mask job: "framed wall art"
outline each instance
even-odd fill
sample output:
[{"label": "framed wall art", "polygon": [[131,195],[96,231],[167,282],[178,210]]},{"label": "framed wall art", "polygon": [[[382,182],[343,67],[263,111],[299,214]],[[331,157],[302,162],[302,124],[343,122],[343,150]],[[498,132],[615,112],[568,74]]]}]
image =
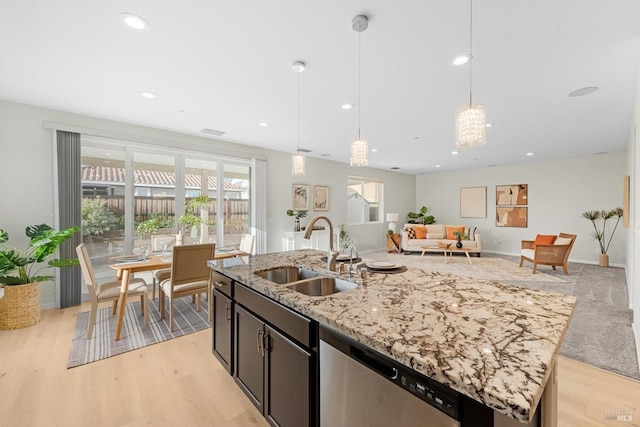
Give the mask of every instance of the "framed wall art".
[{"label": "framed wall art", "polygon": [[496,206],[496,226],[501,227],[515,227],[528,228],[528,207],[516,206]]},{"label": "framed wall art", "polygon": [[328,211],[329,209],[328,205],[329,201],[329,186],[323,186],[315,185],[313,188],[313,211]]},{"label": "framed wall art", "polygon": [[302,211],[300,210],[309,211],[309,184],[292,184],[292,210],[297,211]]},{"label": "framed wall art", "polygon": [[460,217],[465,218],[487,218],[487,187],[464,187],[460,189]]},{"label": "framed wall art", "polygon": [[496,205],[520,205],[518,206],[528,205],[528,184],[518,184],[516,185],[500,185],[496,186]]}]

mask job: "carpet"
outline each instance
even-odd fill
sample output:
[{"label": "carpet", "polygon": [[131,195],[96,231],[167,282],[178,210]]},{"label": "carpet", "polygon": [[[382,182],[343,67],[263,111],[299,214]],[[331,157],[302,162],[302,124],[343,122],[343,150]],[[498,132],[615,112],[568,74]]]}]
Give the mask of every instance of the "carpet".
[{"label": "carpet", "polygon": [[97,318],[92,339],[87,339],[89,312],[82,312],[78,314],[76,322],[68,364],[68,369],[120,354],[143,347],[202,330],[211,326],[208,320],[208,304],[202,303],[200,312],[196,312],[196,305],[191,302],[191,297],[185,297],[174,300],[174,331],[170,332],[168,306],[165,306],[165,319],[161,320],[158,306],[159,300],[150,300],[149,309],[149,326],[144,326],[144,318],[140,311],[140,301],[135,301],[126,305],[125,316],[120,340],[114,341],[115,332],[116,316],[111,314],[111,305],[98,308]]},{"label": "carpet", "polygon": [[[562,278],[539,272],[532,274],[532,268],[531,264],[518,267],[518,265],[500,258],[475,257],[471,255],[471,266],[464,254],[457,254],[445,264],[443,255],[434,253],[426,254],[422,257],[418,255],[408,255],[392,253],[386,255],[391,262],[429,271],[454,274],[460,276],[484,280],[503,281],[548,282],[562,283],[567,281]],[[554,271],[549,267],[549,272],[554,274],[563,275],[562,269]],[[539,267],[543,272],[545,267]]]}]

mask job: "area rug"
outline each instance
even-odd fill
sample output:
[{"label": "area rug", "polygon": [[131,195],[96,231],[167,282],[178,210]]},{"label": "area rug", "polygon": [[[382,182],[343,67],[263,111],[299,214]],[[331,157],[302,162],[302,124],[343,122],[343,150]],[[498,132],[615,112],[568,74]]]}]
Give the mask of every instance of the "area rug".
[{"label": "area rug", "polygon": [[[443,273],[448,273],[471,278],[495,281],[553,282],[558,283],[566,282],[563,278],[552,276],[551,274],[563,275],[562,269],[554,271],[548,266],[549,274],[538,272],[533,275],[531,263],[520,268],[518,265],[500,258],[475,257],[471,255],[471,265],[464,254],[457,254],[445,264],[443,254],[426,254],[422,257],[418,255],[408,255],[392,253],[386,255],[391,262],[429,271],[435,271]],[[544,270],[543,266],[538,268]]]},{"label": "area rug", "polygon": [[208,320],[208,306],[204,301],[201,305],[201,311],[197,313],[195,304],[191,302],[191,297],[185,297],[174,300],[174,331],[170,332],[168,307],[165,305],[165,319],[161,321],[158,306],[158,300],[150,300],[149,309],[149,326],[144,325],[144,318],[140,311],[140,302],[136,301],[126,305],[125,316],[120,340],[114,341],[115,332],[116,316],[111,314],[111,306],[99,307],[94,332],[92,339],[86,339],[88,326],[89,312],[80,312],[77,317],[68,364],[67,368],[71,368],[110,357],[143,347],[202,330],[211,326]]}]

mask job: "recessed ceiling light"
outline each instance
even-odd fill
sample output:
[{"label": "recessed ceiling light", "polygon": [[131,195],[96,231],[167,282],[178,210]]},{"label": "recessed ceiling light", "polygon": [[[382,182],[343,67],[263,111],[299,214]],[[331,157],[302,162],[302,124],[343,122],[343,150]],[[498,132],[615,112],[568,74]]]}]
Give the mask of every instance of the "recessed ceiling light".
[{"label": "recessed ceiling light", "polygon": [[140,95],[148,99],[152,99],[156,97],[154,93],[144,91],[139,93],[141,94]]},{"label": "recessed ceiling light", "polygon": [[526,156],[532,156],[536,153],[530,152],[526,153]]},{"label": "recessed ceiling light", "polygon": [[462,55],[455,58],[453,62],[453,65],[462,65],[468,62],[470,58],[470,55],[465,55]]},{"label": "recessed ceiling light", "polygon": [[372,147],[371,152],[376,152],[379,150],[377,148],[373,148]]},{"label": "recessed ceiling light", "polygon": [[568,94],[569,97],[577,97],[587,95],[592,93],[598,90],[600,88],[596,87],[584,87],[573,91]]},{"label": "recessed ceiling light", "polygon": [[347,103],[342,105],[342,109],[347,110],[349,110],[353,108],[353,104],[351,104]]},{"label": "recessed ceiling light", "polygon": [[436,168],[440,168],[442,166],[438,164],[435,165]]},{"label": "recessed ceiling light", "polygon": [[143,18],[137,15],[129,13],[121,13],[120,16],[121,21],[129,27],[136,30],[141,31],[146,31],[151,25]]},{"label": "recessed ceiling light", "polygon": [[456,155],[460,153],[457,151],[452,151],[451,153],[452,155]]},{"label": "recessed ceiling light", "polygon": [[264,127],[266,127],[270,125],[266,122],[259,122],[259,126]]},{"label": "recessed ceiling light", "polygon": [[493,123],[488,123],[485,125],[487,129],[488,128],[495,126],[494,125]]}]

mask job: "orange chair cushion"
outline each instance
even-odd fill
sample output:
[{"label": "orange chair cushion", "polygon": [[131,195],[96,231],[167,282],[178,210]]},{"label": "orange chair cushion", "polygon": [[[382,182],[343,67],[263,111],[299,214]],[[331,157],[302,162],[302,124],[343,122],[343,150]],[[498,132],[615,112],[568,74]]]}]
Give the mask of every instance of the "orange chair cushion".
[{"label": "orange chair cushion", "polygon": [[425,226],[421,226],[417,225],[413,227],[414,231],[415,231],[416,239],[426,239],[426,228]]},{"label": "orange chair cushion", "polygon": [[535,249],[536,245],[539,244],[553,244],[555,241],[557,237],[556,235],[542,235],[538,234],[535,239],[530,249]]},{"label": "orange chair cushion", "polygon": [[457,231],[459,231],[462,233],[466,232],[465,231],[465,227],[464,226],[458,227],[447,227],[449,226],[446,227],[447,237],[445,238],[452,240],[456,240],[457,238],[453,233]]}]

